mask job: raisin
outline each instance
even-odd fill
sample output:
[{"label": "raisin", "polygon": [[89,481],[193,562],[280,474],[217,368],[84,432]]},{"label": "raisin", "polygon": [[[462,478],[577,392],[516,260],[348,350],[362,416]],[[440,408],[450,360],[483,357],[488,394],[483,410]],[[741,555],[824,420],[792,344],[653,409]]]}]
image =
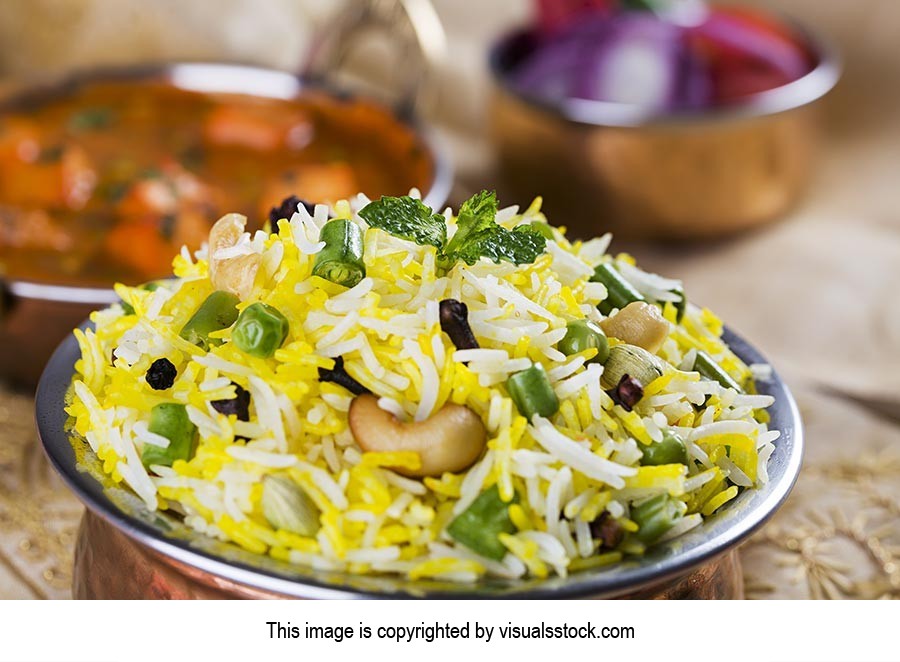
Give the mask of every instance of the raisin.
[{"label": "raisin", "polygon": [[177,374],[177,370],[173,363],[166,358],[160,358],[153,362],[147,371],[145,378],[148,384],[155,390],[165,390],[173,386]]},{"label": "raisin", "polygon": [[302,205],[311,216],[314,212],[314,205],[302,199],[295,195],[292,195],[282,201],[280,205],[276,207],[272,207],[269,213],[269,219],[273,226],[281,219],[290,219],[297,210],[299,205]]},{"label": "raisin", "polygon": [[232,382],[235,389],[236,396],[231,399],[215,400],[210,403],[215,410],[220,413],[226,415],[235,415],[238,420],[246,422],[249,421],[249,406],[251,397],[249,392],[238,385]]}]

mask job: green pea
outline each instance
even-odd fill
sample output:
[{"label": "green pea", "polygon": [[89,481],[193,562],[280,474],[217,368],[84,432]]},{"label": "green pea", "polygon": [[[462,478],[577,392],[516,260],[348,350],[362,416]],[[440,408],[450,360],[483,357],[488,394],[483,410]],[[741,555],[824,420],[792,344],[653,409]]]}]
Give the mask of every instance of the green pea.
[{"label": "green pea", "polygon": [[643,452],[640,464],[644,466],[655,466],[669,464],[687,464],[687,452],[685,444],[681,437],[674,433],[668,431],[665,432],[662,440],[642,448]]},{"label": "green pea", "polygon": [[636,536],[642,543],[649,545],[656,541],[671,528],[681,518],[684,504],[672,498],[667,494],[661,494],[646,501],[637,506],[632,506],[630,519],[639,526]]},{"label": "green pea", "polygon": [[216,291],[211,293],[181,330],[180,337],[198,346],[207,351],[213,346],[220,345],[222,340],[208,337],[211,332],[223,330],[231,326],[238,318],[237,306],[239,299],[236,295],[223,291]]},{"label": "green pea", "polygon": [[558,344],[557,349],[567,356],[575,354],[590,348],[597,348],[597,353],[589,362],[605,363],[609,356],[609,348],[607,338],[599,326],[588,320],[577,320],[567,323],[567,333]]},{"label": "green pea", "polygon": [[261,358],[271,357],[281,346],[289,333],[289,321],[275,308],[262,303],[254,303],[246,308],[240,315],[232,333],[232,340],[239,349],[247,354]]},{"label": "green pea", "polygon": [[534,363],[530,368],[514,374],[507,379],[506,387],[520,414],[524,416],[530,421],[537,413],[545,418],[554,415],[559,409],[559,400],[542,365]]},{"label": "green pea", "polygon": [[145,444],[142,453],[142,463],[148,467],[154,465],[171,466],[177,460],[189,461],[194,453],[194,439],[196,427],[189,419],[185,405],[176,403],[162,403],[153,407],[148,427],[149,431],[169,439],[170,443],[166,448],[150,444]]}]

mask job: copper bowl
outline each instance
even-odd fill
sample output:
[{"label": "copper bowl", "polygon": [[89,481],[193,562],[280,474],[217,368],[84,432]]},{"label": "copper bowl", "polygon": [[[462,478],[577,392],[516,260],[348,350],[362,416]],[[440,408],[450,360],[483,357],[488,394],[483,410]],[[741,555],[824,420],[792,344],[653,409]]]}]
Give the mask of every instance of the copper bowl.
[{"label": "copper bowl", "polygon": [[[36,418],[40,439],[54,467],[88,509],[79,538],[75,571],[75,597],[125,598],[170,597],[332,598],[336,597],[459,598],[690,597],[741,597],[740,569],[735,554],[737,546],[774,514],[790,493],[800,469],[803,449],[802,428],[799,413],[789,390],[777,375],[758,384],[760,392],[776,397],[770,410],[771,428],[782,432],[768,466],[769,482],[757,488],[743,491],[730,505],[678,539],[654,546],[646,556],[613,566],[574,573],[565,578],[512,580],[488,579],[473,585],[391,576],[370,576],[319,570],[281,562],[196,533],[170,514],[148,510],[141,500],[106,476],[87,442],[71,432],[65,408],[79,348],[71,335],[56,351],[43,374],[36,397]],[[765,363],[763,356],[728,329],[723,337],[735,353],[747,363]]]},{"label": "copper bowl", "polygon": [[[91,312],[119,300],[110,287],[82,287],[4,278],[0,270],[0,377],[20,385],[32,387],[36,384],[46,362],[59,342]],[[81,82],[114,79],[164,81],[178,88],[210,93],[233,93],[269,98],[291,99],[313,90],[343,99],[348,96],[293,74],[264,68],[228,64],[183,63],[160,66],[112,70],[79,75],[48,87],[23,91],[2,101],[0,111],[53,98]],[[412,128],[432,161],[432,180],[422,193],[426,203],[438,209],[446,200],[452,183],[452,169],[446,150],[404,112],[399,111],[395,113],[398,124]]]},{"label": "copper bowl", "polygon": [[840,68],[836,54],[822,39],[795,25],[817,63],[812,71],[789,84],[750,96],[738,105],[681,114],[662,114],[632,105],[568,97],[555,103],[522,93],[509,83],[509,72],[533,47],[534,33],[523,29],[501,38],[491,50],[489,63],[494,81],[491,108],[491,132],[503,184],[511,190],[511,197],[527,198],[537,191],[544,192],[545,208],[581,236],[595,236],[600,228],[613,231],[621,238],[687,239],[721,236],[758,226],[782,216],[801,196],[813,172],[818,139],[821,98],[837,83]]}]

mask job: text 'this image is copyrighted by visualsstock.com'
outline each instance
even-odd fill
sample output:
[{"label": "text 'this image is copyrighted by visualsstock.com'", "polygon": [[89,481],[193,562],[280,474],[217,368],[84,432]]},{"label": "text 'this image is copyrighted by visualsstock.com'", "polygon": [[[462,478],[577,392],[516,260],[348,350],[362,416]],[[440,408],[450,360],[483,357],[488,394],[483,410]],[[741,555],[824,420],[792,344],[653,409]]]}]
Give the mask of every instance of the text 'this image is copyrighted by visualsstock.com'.
[{"label": "text 'this image is copyrighted by visualsstock.com'", "polygon": [[572,623],[549,623],[542,621],[538,624],[511,622],[504,624],[485,624],[477,621],[457,623],[425,622],[413,625],[371,625],[360,621],[358,625],[319,625],[306,621],[302,625],[278,621],[267,621],[269,639],[284,639],[327,640],[337,643],[355,638],[366,640],[373,639],[404,643],[423,641],[429,643],[444,640],[476,640],[488,643],[495,639],[501,640],[606,639],[636,639],[636,630],[634,626],[603,625],[587,621]]}]

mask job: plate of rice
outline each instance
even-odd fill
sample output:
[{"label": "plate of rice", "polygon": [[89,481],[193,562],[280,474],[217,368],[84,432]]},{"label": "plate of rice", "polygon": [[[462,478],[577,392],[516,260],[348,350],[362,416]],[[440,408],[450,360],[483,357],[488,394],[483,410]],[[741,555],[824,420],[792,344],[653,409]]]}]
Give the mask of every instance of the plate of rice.
[{"label": "plate of rice", "polygon": [[628,254],[611,252],[609,235],[585,241],[570,239],[542,215],[540,198],[525,209],[499,207],[495,194],[484,190],[453,210],[433,211],[412,194],[313,206],[293,198],[274,210],[267,229],[250,234],[244,217],[230,213],[215,223],[206,245],[193,255],[184,249],[173,261],[174,278],[132,287],[116,286],[120,302],[98,312],[59,347],[44,373],[36,400],[40,439],[57,469],[88,507],[129,536],[174,561],[259,589],[289,596],[567,597],[622,594],[684,573],[732,548],[764,522],[787,497],[799,470],[803,442],[799,416],[790,393],[762,356],[686,294],[680,281],[642,270]]}]

